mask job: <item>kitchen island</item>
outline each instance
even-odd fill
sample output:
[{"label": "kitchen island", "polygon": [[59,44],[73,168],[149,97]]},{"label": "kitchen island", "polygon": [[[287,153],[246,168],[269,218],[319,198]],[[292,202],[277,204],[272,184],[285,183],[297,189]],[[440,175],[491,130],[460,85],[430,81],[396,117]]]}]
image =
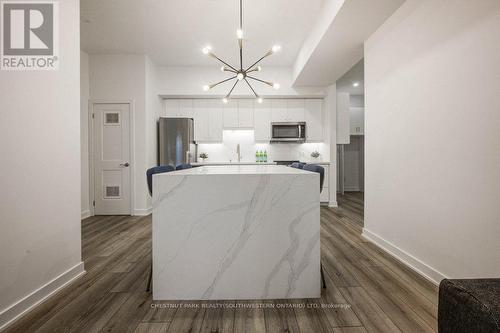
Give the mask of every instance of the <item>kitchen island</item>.
[{"label": "kitchen island", "polygon": [[283,166],[271,165],[242,165],[238,166],[207,166],[155,175],[153,183],[153,300],[218,300],[316,298],[320,297],[320,233],[319,174]]}]

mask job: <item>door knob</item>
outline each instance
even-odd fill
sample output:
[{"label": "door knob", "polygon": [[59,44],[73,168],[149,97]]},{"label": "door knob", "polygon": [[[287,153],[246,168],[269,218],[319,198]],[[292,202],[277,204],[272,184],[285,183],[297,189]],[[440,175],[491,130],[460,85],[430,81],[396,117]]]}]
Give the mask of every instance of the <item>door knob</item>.
[{"label": "door knob", "polygon": [[120,164],[121,167],[128,167],[131,165],[127,162],[123,164]]}]

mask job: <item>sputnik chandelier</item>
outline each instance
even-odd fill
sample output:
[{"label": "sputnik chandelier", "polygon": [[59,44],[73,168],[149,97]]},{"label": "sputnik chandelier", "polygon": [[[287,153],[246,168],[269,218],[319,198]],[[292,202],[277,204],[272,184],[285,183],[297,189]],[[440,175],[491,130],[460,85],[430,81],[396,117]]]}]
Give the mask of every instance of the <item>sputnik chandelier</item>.
[{"label": "sputnik chandelier", "polygon": [[229,72],[235,75],[216,83],[203,86],[203,90],[207,91],[223,83],[235,80],[234,84],[227,95],[222,99],[223,103],[227,103],[233,91],[240,81],[245,81],[255,96],[258,103],[262,103],[263,99],[258,95],[248,80],[253,80],[270,86],[278,90],[280,87],[279,83],[274,83],[262,80],[250,75],[253,72],[259,72],[263,69],[258,64],[264,59],[273,54],[280,51],[281,49],[280,45],[275,45],[259,59],[250,66],[246,68],[243,67],[243,17],[242,0],[240,0],[239,8],[240,22],[239,28],[236,32],[239,46],[239,54],[240,62],[239,66],[232,66],[213,53],[211,47],[207,46],[202,50],[203,54],[207,55],[217,60],[223,64],[221,68],[221,72]]}]

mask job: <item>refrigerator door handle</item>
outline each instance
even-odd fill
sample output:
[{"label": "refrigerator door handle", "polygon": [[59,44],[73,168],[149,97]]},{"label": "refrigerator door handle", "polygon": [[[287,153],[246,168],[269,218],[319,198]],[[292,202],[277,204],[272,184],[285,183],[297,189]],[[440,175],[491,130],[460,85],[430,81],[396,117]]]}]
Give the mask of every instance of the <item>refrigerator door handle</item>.
[{"label": "refrigerator door handle", "polygon": [[191,160],[191,158],[190,160],[191,155],[190,151],[186,151],[186,163],[190,164]]}]

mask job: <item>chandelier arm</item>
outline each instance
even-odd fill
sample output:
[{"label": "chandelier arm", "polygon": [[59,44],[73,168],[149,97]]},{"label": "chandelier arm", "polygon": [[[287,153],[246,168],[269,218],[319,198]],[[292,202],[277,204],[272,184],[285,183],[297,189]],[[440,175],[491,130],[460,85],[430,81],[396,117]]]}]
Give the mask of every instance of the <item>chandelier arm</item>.
[{"label": "chandelier arm", "polygon": [[254,94],[256,98],[259,98],[259,96],[255,91],[251,85],[246,78],[244,79],[245,81],[248,85]]},{"label": "chandelier arm", "polygon": [[[241,37],[239,40],[239,46],[240,64],[240,71],[243,71],[243,41]],[[240,0],[240,31],[242,31],[243,27],[243,15],[242,0]]]},{"label": "chandelier arm", "polygon": [[250,78],[251,79],[255,80],[268,85],[271,86],[272,86],[274,85],[270,82],[265,81],[248,75],[246,77]]},{"label": "chandelier arm", "polygon": [[229,98],[234,89],[239,82],[239,80],[236,80],[233,86],[229,92],[226,96],[226,98]]},{"label": "chandelier arm", "polygon": [[221,81],[214,84],[210,85],[210,89],[211,89],[221,84],[236,78],[236,76],[232,76],[234,77],[231,77]]},{"label": "chandelier arm", "polygon": [[238,72],[234,70],[227,68],[225,68],[224,71],[225,71],[237,74]]},{"label": "chandelier arm", "polygon": [[253,72],[255,72],[260,71],[256,68],[251,69],[246,71],[247,74]]},{"label": "chandelier arm", "polygon": [[229,64],[218,57],[213,53],[209,53],[209,57],[210,56],[216,59],[233,70],[236,72],[238,72],[238,70],[232,66],[230,65]]},{"label": "chandelier arm", "polygon": [[254,67],[264,59],[269,56],[273,54],[273,52],[272,51],[268,51],[265,55],[258,60],[250,66],[248,67],[246,71],[253,69]]}]

